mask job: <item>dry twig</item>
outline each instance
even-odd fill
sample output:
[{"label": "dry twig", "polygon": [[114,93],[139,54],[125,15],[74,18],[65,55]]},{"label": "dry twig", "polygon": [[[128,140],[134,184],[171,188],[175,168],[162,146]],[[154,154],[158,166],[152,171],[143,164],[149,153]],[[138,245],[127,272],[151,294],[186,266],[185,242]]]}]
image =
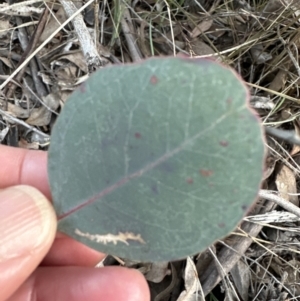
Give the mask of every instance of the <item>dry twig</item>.
[{"label": "dry twig", "polygon": [[60,0],[61,3],[66,13],[69,18],[73,16],[72,22],[82,48],[83,53],[87,63],[88,69],[90,72],[99,68],[103,63],[91,36],[86,26],[81,14],[76,14],[77,10],[78,10],[73,1],[67,0]]},{"label": "dry twig", "polygon": [[300,208],[282,198],[277,195],[273,194],[271,191],[265,190],[260,190],[259,195],[260,197],[273,202],[285,209],[289,212],[294,214],[299,217],[300,217]]},{"label": "dry twig", "polygon": [[295,131],[289,131],[271,127],[265,127],[265,129],[266,133],[270,135],[283,140],[289,143],[297,145],[300,145],[300,138]]}]

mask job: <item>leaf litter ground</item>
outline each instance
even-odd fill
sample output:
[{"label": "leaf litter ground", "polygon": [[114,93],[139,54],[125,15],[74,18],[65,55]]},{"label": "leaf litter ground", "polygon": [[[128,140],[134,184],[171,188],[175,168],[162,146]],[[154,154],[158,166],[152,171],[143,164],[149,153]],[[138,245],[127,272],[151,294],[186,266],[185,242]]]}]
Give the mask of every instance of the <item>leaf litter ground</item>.
[{"label": "leaf litter ground", "polygon": [[[77,86],[87,78],[87,72],[98,68],[99,62],[89,61],[83,52],[89,40],[98,40],[97,50],[101,58],[100,64],[104,67],[109,64],[136,62],[144,58],[161,55],[202,56],[210,57],[234,68],[248,84],[251,95],[251,105],[258,113],[267,131],[267,145],[268,153],[264,175],[263,189],[267,191],[278,191],[278,196],[299,207],[298,197],[300,162],[299,134],[300,130],[299,111],[299,83],[300,71],[298,53],[300,42],[299,28],[300,20],[300,6],[297,0],[241,0],[231,1],[187,0],[183,1],[151,0],[126,2],[121,0],[96,2],[83,11],[84,21],[79,29],[70,24],[60,31],[59,27],[70,15],[65,1],[47,2],[48,12],[43,12],[44,6],[39,2],[35,5],[14,3],[9,7],[3,3],[0,7],[0,33],[1,37],[0,64],[2,95],[0,99],[0,140],[2,144],[31,149],[48,149],[52,127],[67,98]],[[299,277],[299,219],[295,213],[284,210],[262,197],[239,227],[223,240],[217,242],[205,251],[190,258],[175,262],[152,263],[130,262],[126,259],[109,256],[98,266],[120,264],[138,269],[144,274],[149,284],[153,300],[202,300],[204,295],[209,300],[279,300],[296,299],[300,296]],[[90,33],[87,41],[82,41],[77,32],[82,28]],[[17,76],[10,76],[28,58],[27,68],[19,68]],[[44,42],[45,46],[31,59],[32,53]],[[82,4],[74,1],[78,8]]]}]

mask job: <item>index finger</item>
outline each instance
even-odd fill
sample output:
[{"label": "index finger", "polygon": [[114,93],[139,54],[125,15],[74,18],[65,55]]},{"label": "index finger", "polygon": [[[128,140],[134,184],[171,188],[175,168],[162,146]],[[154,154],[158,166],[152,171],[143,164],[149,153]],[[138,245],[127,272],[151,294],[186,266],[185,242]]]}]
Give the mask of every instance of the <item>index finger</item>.
[{"label": "index finger", "polygon": [[36,188],[42,192],[48,199],[51,199],[51,195],[49,185],[47,171],[47,152],[43,151],[37,151],[11,147],[0,145],[0,189],[2,189],[11,186],[23,184],[32,186]]}]

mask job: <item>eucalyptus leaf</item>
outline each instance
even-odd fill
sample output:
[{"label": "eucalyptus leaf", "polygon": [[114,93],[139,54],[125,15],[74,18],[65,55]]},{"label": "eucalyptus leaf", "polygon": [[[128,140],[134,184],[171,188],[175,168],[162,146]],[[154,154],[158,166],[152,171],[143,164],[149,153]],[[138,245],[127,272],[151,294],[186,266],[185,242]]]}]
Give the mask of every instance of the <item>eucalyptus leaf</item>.
[{"label": "eucalyptus leaf", "polygon": [[233,230],[255,199],[261,182],[264,147],[259,120],[248,107],[248,93],[244,84],[232,70],[211,60],[174,58],[152,58],[137,64],[115,65],[104,68],[92,75],[67,101],[52,131],[48,168],[51,189],[59,222],[59,230],[99,251],[130,259],[144,261],[163,261],[181,258],[201,251]]}]

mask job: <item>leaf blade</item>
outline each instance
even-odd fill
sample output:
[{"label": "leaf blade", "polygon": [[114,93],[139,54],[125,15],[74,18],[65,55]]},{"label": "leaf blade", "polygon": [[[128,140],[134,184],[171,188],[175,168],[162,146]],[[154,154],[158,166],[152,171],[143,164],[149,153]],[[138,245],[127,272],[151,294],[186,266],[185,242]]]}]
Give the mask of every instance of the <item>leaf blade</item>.
[{"label": "leaf blade", "polygon": [[[83,91],[78,90],[71,96],[54,128],[49,155],[49,172],[55,207],[60,218],[59,229],[96,249],[129,258],[158,261],[179,258],[199,251],[232,230],[256,196],[261,176],[261,166],[264,154],[260,125],[246,106],[247,89],[236,78],[235,74],[211,61],[191,61],[173,58],[148,60],[140,65],[135,65],[106,68],[90,78]],[[116,243],[100,244],[89,239],[96,235],[124,238]],[[243,169],[249,173],[242,178],[237,163],[244,165]],[[124,240],[125,233],[143,240]],[[73,225],[81,225],[79,231],[86,235],[77,235]],[[247,194],[238,187],[251,186]],[[83,96],[90,93],[95,93],[84,101]],[[211,208],[214,201],[218,210]],[[127,89],[132,83],[136,89]],[[112,89],[108,83],[113,80]],[[242,139],[235,139],[243,133]],[[200,235],[196,230],[203,229]]]}]

